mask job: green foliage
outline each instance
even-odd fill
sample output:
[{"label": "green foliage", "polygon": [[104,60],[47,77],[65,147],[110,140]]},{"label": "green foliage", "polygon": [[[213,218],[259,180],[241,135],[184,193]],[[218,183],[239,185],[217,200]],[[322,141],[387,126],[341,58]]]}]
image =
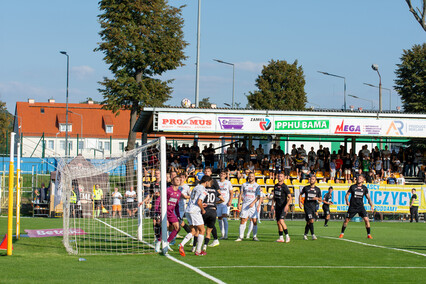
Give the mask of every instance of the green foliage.
[{"label": "green foliage", "polygon": [[402,57],[400,59],[402,63],[398,64],[395,72],[397,76],[395,88],[401,97],[404,109],[407,112],[416,112],[414,113],[426,112],[426,87],[425,83],[426,75],[426,43],[419,45],[415,45],[409,50],[404,50]]},{"label": "green foliage", "polygon": [[[13,116],[8,112],[6,108],[6,104],[4,102],[0,101],[0,141],[9,141],[10,137],[6,137],[12,132],[13,128],[12,129]],[[0,143],[0,153],[6,153],[8,147],[7,143],[3,142],[4,143]]]},{"label": "green foliage", "polygon": [[292,65],[283,60],[271,60],[268,65],[264,67],[261,74],[256,80],[256,86],[258,90],[250,93],[247,97],[249,107],[256,109],[267,109],[290,110],[303,110],[307,101],[306,94],[304,90],[305,82],[303,70],[301,66],[297,66],[298,63],[296,59]]},{"label": "green foliage", "polygon": [[130,128],[127,150],[134,149],[136,136],[132,129],[143,106],[161,106],[169,99],[172,89],[168,85],[171,81],[163,81],[155,77],[183,65],[182,61],[186,58],[183,51],[187,44],[183,39],[183,20],[181,16],[181,7],[177,8],[168,5],[166,0],[101,0],[99,4],[102,14],[98,16],[102,29],[100,34],[102,41],[95,50],[103,52],[105,62],[111,66],[109,68],[114,75],[113,79],[106,78],[100,83],[103,88],[99,89],[104,98],[105,108],[117,113],[122,109],[131,109]]},{"label": "green foliage", "polygon": [[212,104],[210,101],[210,97],[206,97],[208,98],[204,98],[200,101],[199,102],[199,107],[202,108],[211,108],[211,104]]}]

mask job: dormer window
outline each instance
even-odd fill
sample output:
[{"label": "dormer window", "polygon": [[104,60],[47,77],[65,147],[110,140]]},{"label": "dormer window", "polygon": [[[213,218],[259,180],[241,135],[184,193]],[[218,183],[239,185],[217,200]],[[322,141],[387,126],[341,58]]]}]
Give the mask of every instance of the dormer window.
[{"label": "dormer window", "polygon": [[[66,125],[65,123],[63,124],[59,124],[59,131],[62,132],[66,132]],[[68,124],[68,132],[72,132],[72,124]]]},{"label": "dormer window", "polygon": [[109,115],[104,115],[103,118],[103,125],[106,133],[109,134],[113,133],[113,121],[111,116]]},{"label": "dormer window", "polygon": [[[66,122],[66,115],[64,114],[57,114],[57,119],[58,127],[60,132],[65,132],[67,131]],[[68,132],[72,132],[72,120],[70,115],[68,118]]]}]

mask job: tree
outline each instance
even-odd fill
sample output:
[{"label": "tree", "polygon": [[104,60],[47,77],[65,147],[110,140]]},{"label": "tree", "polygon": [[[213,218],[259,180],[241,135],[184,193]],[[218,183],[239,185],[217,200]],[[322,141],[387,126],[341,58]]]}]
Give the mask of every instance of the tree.
[{"label": "tree", "polygon": [[[10,137],[6,137],[12,132],[12,124],[13,116],[8,112],[6,108],[6,104],[4,102],[0,101],[0,141],[10,141]],[[6,153],[6,151],[8,147],[7,143],[3,142],[4,143],[0,143],[0,153]]]},{"label": "tree", "polygon": [[187,44],[183,39],[183,20],[181,16],[182,6],[178,8],[169,6],[167,0],[101,0],[99,4],[102,14],[98,16],[102,29],[100,34],[102,41],[95,50],[103,52],[105,60],[114,76],[113,80],[105,77],[100,84],[104,87],[100,91],[104,99],[105,109],[109,109],[118,114],[121,109],[130,109],[130,128],[126,150],[134,149],[137,135],[132,130],[143,106],[162,106],[170,97],[172,89],[169,85],[172,80],[162,81],[157,77],[163,73],[183,65],[182,61],[186,58],[183,51]]},{"label": "tree", "polygon": [[297,66],[298,63],[296,59],[292,65],[283,60],[271,60],[268,65],[264,67],[261,73],[256,80],[256,86],[259,90],[252,92],[251,91],[247,97],[249,107],[256,109],[268,109],[291,110],[303,110],[307,101],[306,94],[304,90],[305,81],[302,66]]},{"label": "tree", "polygon": [[425,83],[426,73],[426,42],[421,45],[414,45],[411,50],[404,50],[403,54],[401,58],[401,63],[397,64],[397,68],[395,72],[397,76],[395,88],[401,97],[405,111],[408,112],[426,112],[426,87]]},{"label": "tree", "polygon": [[411,0],[406,0],[408,6],[410,11],[425,31],[426,31],[426,0],[422,0],[422,6],[420,10],[417,6],[415,10],[413,6],[412,5]]},{"label": "tree", "polygon": [[208,98],[203,98],[199,103],[199,107],[202,108],[211,108],[211,104],[212,104],[210,101],[210,97],[206,97]]}]

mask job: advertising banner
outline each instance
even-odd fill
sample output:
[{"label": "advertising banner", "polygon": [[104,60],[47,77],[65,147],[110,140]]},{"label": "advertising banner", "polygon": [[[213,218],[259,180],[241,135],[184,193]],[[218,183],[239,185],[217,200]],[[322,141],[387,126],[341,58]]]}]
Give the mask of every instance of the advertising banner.
[{"label": "advertising banner", "polygon": [[265,134],[308,135],[340,135],[344,136],[353,135],[357,135],[379,137],[426,137],[426,123],[421,119],[398,119],[384,118],[356,117],[356,114],[352,117],[321,116],[269,115],[231,114],[212,113],[204,114],[199,113],[163,112],[159,112],[157,118],[157,130],[164,131],[183,132],[188,131],[192,132],[239,133]]},{"label": "advertising banner", "polygon": [[[419,212],[426,212],[426,198],[425,189],[420,186],[396,185],[389,185],[367,184],[366,185],[369,190],[370,197],[377,212],[390,213],[409,213],[409,209],[410,199],[412,195],[411,190],[412,188],[416,188],[417,194],[419,198]],[[349,185],[332,184],[333,188],[332,199],[333,205],[330,206],[330,212],[345,212],[349,209],[345,201],[345,196],[349,187]],[[304,185],[295,185],[294,188],[296,211],[301,211],[299,205],[299,194]],[[316,185],[321,189],[322,197],[327,192],[330,185],[326,184],[320,184]],[[364,196],[364,203],[367,211],[371,210],[370,206],[366,198]],[[320,211],[322,211],[322,204],[320,204]]]}]

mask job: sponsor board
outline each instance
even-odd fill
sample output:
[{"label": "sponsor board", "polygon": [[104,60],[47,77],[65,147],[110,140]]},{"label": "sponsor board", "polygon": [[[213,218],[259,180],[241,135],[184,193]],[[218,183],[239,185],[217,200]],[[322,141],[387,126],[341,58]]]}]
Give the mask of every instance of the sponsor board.
[{"label": "sponsor board", "polygon": [[[63,229],[42,229],[40,230],[25,230],[25,231],[31,239],[32,238],[50,237],[63,236]],[[83,235],[87,234],[85,231],[79,228],[74,228],[76,229],[70,229],[69,235]]]},{"label": "sponsor board", "polygon": [[158,130],[179,131],[215,131],[215,121],[216,115],[212,114],[185,114],[177,113],[179,114],[160,113],[158,116]]},{"label": "sponsor board", "polygon": [[[409,213],[409,206],[411,195],[412,197],[411,189],[416,188],[417,193],[420,198],[419,201],[419,212],[426,212],[426,188],[421,186],[389,185],[365,184],[369,190],[370,197],[374,205],[375,211],[386,213]],[[345,197],[349,186],[345,185],[333,184],[332,203],[334,204],[330,206],[331,212],[345,212],[349,209],[346,204]],[[300,211],[298,198],[303,186],[295,186],[294,191],[295,195],[296,211]],[[321,189],[322,196],[323,198],[328,189],[329,185],[321,184],[316,185]],[[370,206],[366,198],[364,196],[364,204],[367,211],[371,210]],[[319,209],[322,209],[322,203]]]},{"label": "sponsor board", "polygon": [[221,115],[217,117],[216,131],[228,132],[233,132],[256,133],[272,132],[274,128],[273,127],[273,122],[270,117],[260,116],[231,116]]}]

